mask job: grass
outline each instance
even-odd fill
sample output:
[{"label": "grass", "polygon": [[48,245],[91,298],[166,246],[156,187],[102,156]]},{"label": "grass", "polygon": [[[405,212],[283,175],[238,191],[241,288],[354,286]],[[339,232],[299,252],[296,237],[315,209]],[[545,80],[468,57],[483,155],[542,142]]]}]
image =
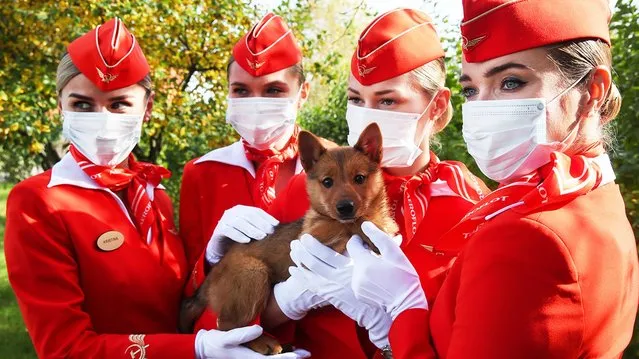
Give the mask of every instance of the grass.
[{"label": "grass", "polygon": [[6,201],[11,185],[0,182],[0,251],[3,255],[0,255],[0,358],[13,359],[33,359],[37,358],[28,334],[24,326],[23,321],[8,280],[5,260],[4,255],[4,231],[6,220]]}]

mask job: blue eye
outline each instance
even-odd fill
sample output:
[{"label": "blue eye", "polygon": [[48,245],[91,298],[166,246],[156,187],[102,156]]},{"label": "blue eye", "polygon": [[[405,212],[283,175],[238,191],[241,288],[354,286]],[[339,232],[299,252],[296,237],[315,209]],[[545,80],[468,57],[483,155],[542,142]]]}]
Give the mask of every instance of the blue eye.
[{"label": "blue eye", "polygon": [[507,91],[512,91],[517,89],[523,86],[526,82],[523,81],[516,78],[508,78],[504,79],[501,85],[502,90]]},{"label": "blue eye", "polygon": [[356,97],[348,97],[348,102],[354,105],[357,105],[363,102],[362,101],[360,98]]},{"label": "blue eye", "polygon": [[380,104],[386,106],[390,106],[396,103],[395,102],[393,99],[382,99],[380,102]]},{"label": "blue eye", "polygon": [[477,95],[478,91],[476,88],[469,87],[466,87],[462,88],[461,92],[464,97],[468,99],[476,95]]}]

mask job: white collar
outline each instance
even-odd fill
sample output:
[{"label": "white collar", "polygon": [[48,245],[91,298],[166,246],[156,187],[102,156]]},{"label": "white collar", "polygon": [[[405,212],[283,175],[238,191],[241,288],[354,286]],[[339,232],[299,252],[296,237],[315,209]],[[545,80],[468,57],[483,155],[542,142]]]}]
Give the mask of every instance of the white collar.
[{"label": "white collar", "polygon": [[[204,155],[194,162],[195,165],[208,161],[217,162],[243,168],[254,178],[256,177],[255,168],[251,161],[248,160],[245,153],[244,146],[240,140],[231,145],[213,150]],[[295,174],[299,174],[303,169],[298,155],[296,163]]]},{"label": "white collar", "polygon": [[[53,166],[50,180],[47,187],[49,188],[60,185],[71,185],[88,189],[95,189],[108,190],[97,183],[86,174],[80,167],[70,153],[66,153],[60,161]],[[156,187],[159,189],[166,189],[160,184]],[[146,192],[150,192],[148,188]]]},{"label": "white collar", "polygon": [[601,171],[602,176],[602,180],[600,186],[602,186],[615,181],[616,177],[609,155],[606,152],[600,155],[591,159],[592,162],[597,164]]}]

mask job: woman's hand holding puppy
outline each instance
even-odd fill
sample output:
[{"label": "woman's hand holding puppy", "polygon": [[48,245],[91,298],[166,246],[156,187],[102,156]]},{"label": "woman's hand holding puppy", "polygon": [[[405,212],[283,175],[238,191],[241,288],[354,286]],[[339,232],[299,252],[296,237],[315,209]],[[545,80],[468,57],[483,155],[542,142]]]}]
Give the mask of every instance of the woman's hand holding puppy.
[{"label": "woman's hand holding puppy", "polygon": [[379,305],[386,310],[393,320],[403,311],[415,308],[428,309],[426,297],[421,285],[418,274],[393,237],[379,229],[372,222],[363,222],[362,227],[363,233],[379,248],[380,256],[369,250],[358,236],[353,236],[347,245],[347,250],[353,261],[353,269],[352,288],[355,295],[362,302]]},{"label": "woman's hand holding puppy", "polygon": [[368,330],[371,342],[381,349],[389,345],[388,335],[391,323],[391,317],[378,305],[371,305],[360,302],[355,296],[351,288],[353,269],[353,263],[351,259],[322,244],[310,235],[304,234],[301,239],[291,242],[291,257],[297,266],[289,269],[292,277],[301,277],[309,288],[318,296],[326,300],[332,305],[349,317]]},{"label": "woman's hand holding puppy", "polygon": [[267,359],[293,359],[306,358],[310,357],[310,353],[301,349],[294,352],[268,356],[260,354],[242,345],[259,337],[263,331],[261,327],[257,325],[233,329],[228,331],[210,330],[201,330],[197,333],[195,341],[195,348],[196,358],[201,359]]},{"label": "woman's hand holding puppy", "polygon": [[240,243],[247,243],[253,240],[262,240],[272,233],[279,222],[273,217],[260,208],[241,205],[237,205],[225,211],[218,223],[207,245],[206,254],[207,261],[211,264],[215,264],[219,262],[226,252],[230,243],[228,239]]}]

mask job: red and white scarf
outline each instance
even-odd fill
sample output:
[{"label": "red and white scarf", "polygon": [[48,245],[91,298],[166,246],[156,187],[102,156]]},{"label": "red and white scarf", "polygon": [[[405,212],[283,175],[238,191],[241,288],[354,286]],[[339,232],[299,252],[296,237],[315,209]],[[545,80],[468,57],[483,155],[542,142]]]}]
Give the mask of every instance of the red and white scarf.
[{"label": "red and white scarf", "polygon": [[562,202],[567,202],[592,191],[600,186],[602,182],[602,170],[597,163],[590,158],[580,155],[569,156],[559,152],[552,152],[551,161],[534,172],[507,185],[502,186],[484,198],[471,209],[460,222],[445,236],[446,240],[440,245],[435,245],[435,250],[445,252],[458,252],[465,242],[489,220],[511,209],[523,214],[533,213],[547,206]]},{"label": "red and white scarf", "polygon": [[247,159],[260,165],[256,172],[256,177],[253,196],[256,206],[266,210],[275,198],[275,185],[280,166],[286,161],[296,158],[298,154],[298,138],[300,130],[296,125],[293,134],[287,144],[280,151],[273,149],[259,150],[252,147],[242,139]]},{"label": "red and white scarf", "polygon": [[427,212],[430,199],[433,194],[431,190],[431,184],[438,180],[444,181],[453,193],[475,204],[491,191],[480,180],[469,171],[463,163],[454,161],[440,161],[435,154],[431,151],[429,164],[423,171],[415,175],[406,177],[396,177],[384,172],[384,178],[390,205],[397,223],[402,227],[405,240],[403,247],[411,241]]},{"label": "red and white scarf", "polygon": [[[161,179],[170,177],[171,172],[160,166],[136,161],[132,153],[128,158],[128,168],[112,168],[96,165],[91,162],[73,146],[70,146],[70,153],[84,172],[100,186],[107,188],[113,192],[117,192],[126,189],[126,202],[128,210],[142,239],[149,244],[160,235],[162,223],[157,206],[149,197],[146,190],[148,184],[155,187],[160,183]],[[152,229],[152,238],[147,241],[148,232]]]}]

